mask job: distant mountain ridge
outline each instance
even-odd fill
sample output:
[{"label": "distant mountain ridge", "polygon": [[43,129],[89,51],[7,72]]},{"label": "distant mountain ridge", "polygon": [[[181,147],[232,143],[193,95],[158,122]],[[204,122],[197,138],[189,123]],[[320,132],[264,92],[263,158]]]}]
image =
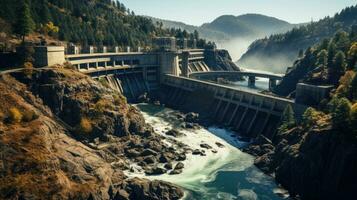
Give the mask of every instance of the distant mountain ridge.
[{"label": "distant mountain ridge", "polygon": [[[246,14],[237,16],[229,15],[223,15],[217,18],[213,21],[209,23],[206,23],[200,26],[191,25],[176,21],[161,19],[150,17],[154,22],[162,22],[164,28],[178,28],[183,29],[189,32],[196,30],[204,37],[208,39],[223,40],[231,39],[231,37],[250,37],[258,35],[262,36],[267,34],[269,35],[273,33],[282,32],[286,31],[296,26],[285,21],[276,18],[263,15],[259,14]],[[225,37],[222,38],[223,34]]]},{"label": "distant mountain ridge", "polygon": [[293,61],[297,59],[298,55],[298,52],[316,44],[326,38],[330,38],[339,30],[349,31],[352,25],[357,25],[357,6],[351,6],[343,10],[339,13],[332,17],[327,17],[319,21],[310,23],[293,29],[285,33],[273,35],[269,37],[257,40],[249,46],[248,50],[237,63],[240,66],[279,73],[285,73],[287,67],[293,66]]},{"label": "distant mountain ridge", "polygon": [[258,14],[245,14],[243,15],[236,16],[230,15],[224,15],[217,18],[210,23],[206,23],[200,26],[196,26],[190,25],[180,22],[149,17],[156,23],[161,22],[164,28],[178,28],[183,29],[189,32],[193,32],[197,30],[201,37],[205,38],[208,40],[216,42],[219,48],[224,48],[228,50],[234,59],[238,59],[246,50],[250,43],[259,38],[265,37],[273,34],[286,32],[299,25],[291,23],[276,18]]},{"label": "distant mountain ridge", "polygon": [[283,32],[288,30],[296,26],[287,22],[276,18],[258,14],[246,14],[238,16],[228,15],[224,15],[214,20],[213,22],[201,25],[201,28],[206,29],[214,30],[222,32],[232,37],[251,37],[255,35],[258,36],[264,36],[269,35],[273,33]]}]

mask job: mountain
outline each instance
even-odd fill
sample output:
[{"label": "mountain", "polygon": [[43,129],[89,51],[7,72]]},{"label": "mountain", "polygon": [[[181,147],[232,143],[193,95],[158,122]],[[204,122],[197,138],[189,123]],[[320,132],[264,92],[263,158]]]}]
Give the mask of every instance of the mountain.
[{"label": "mountain", "polygon": [[177,28],[184,29],[190,32],[197,30],[200,36],[216,43],[219,48],[228,49],[234,60],[236,60],[244,53],[251,42],[259,38],[273,34],[285,32],[297,26],[298,25],[291,24],[285,21],[275,18],[258,14],[247,14],[239,16],[227,15],[220,16],[210,23],[206,23],[200,26],[194,26],[179,22],[154,18],[151,19],[156,23],[161,22],[164,28]]},{"label": "mountain", "polygon": [[245,37],[249,38],[254,37],[259,37],[288,30],[294,26],[285,21],[280,20],[276,18],[266,16],[257,14],[246,14],[238,16],[228,15],[224,15],[214,20],[213,22],[201,25],[201,28],[211,30],[219,31],[224,33],[231,37]]},{"label": "mountain", "polygon": [[249,46],[248,50],[241,58],[238,62],[238,65],[245,67],[262,70],[270,71],[278,73],[285,73],[287,67],[292,66],[294,60],[296,60],[298,56],[298,52],[311,46],[326,38],[332,37],[337,31],[342,30],[349,31],[351,26],[357,23],[357,6],[353,6],[345,9],[333,17],[327,17],[317,22],[313,22],[293,29],[283,34],[276,34],[256,41]]}]

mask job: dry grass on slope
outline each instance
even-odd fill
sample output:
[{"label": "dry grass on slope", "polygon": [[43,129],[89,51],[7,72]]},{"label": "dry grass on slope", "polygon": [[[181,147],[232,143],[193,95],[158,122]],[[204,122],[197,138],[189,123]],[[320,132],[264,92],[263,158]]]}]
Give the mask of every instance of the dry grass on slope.
[{"label": "dry grass on slope", "polygon": [[[88,181],[81,183],[71,180],[71,170],[65,171],[61,165],[61,157],[66,160],[71,160],[74,156],[64,154],[65,143],[76,142],[69,138],[61,139],[57,137],[67,137],[64,133],[64,129],[54,121],[46,116],[52,116],[47,108],[41,104],[41,101],[28,92],[25,86],[8,75],[4,75],[0,77],[0,112],[4,116],[0,120],[0,199],[17,199],[21,197],[33,199],[49,199],[86,198],[92,192],[97,181],[94,177]],[[10,108],[17,108],[22,114],[31,111],[36,113],[38,117],[30,121],[12,122],[7,120],[10,113]],[[60,144],[59,143],[64,140],[68,140]]]}]

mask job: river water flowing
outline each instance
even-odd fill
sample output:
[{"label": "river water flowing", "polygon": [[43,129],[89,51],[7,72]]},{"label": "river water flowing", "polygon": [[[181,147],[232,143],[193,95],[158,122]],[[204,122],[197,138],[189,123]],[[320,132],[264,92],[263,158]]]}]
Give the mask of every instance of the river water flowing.
[{"label": "river water flowing", "polygon": [[[243,146],[247,144],[231,136],[234,134],[228,130],[216,127],[201,128],[197,130],[189,129],[179,129],[180,123],[175,116],[179,112],[167,108],[146,104],[138,104],[137,106],[142,112],[145,118],[146,122],[153,126],[156,132],[166,137],[169,145],[171,136],[167,136],[163,133],[172,128],[176,128],[185,135],[175,139],[187,145],[193,149],[201,149],[200,144],[204,143],[212,146],[216,153],[211,150],[206,150],[206,156],[187,154],[187,159],[183,162],[185,167],[182,173],[177,175],[171,175],[167,174],[158,176],[146,176],[142,173],[134,172],[135,173],[127,172],[127,176],[137,176],[151,179],[162,180],[179,185],[185,189],[185,199],[196,200],[222,199],[226,200],[231,199],[245,199],[243,200],[258,199],[269,200],[282,199],[281,195],[284,191],[279,189],[272,178],[264,174],[253,165],[253,157],[239,150]],[[216,142],[223,144],[224,148],[219,148]]]}]

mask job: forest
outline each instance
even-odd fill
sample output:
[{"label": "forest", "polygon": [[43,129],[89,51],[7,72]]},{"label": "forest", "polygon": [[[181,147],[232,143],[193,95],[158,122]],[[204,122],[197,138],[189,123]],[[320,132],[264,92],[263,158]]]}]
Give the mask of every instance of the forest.
[{"label": "forest", "polygon": [[[146,17],[138,16],[124,5],[118,1],[108,0],[2,0],[0,3],[0,24],[3,28],[2,32],[8,35],[16,34],[21,35],[17,30],[24,17],[23,6],[24,2],[29,9],[28,17],[31,22],[30,32],[45,33],[52,37],[61,41],[66,41],[86,46],[87,45],[130,46],[135,47],[139,46],[143,47],[150,46],[152,37],[165,36],[175,36],[179,38],[197,39],[200,46],[204,46],[207,42],[199,38],[198,33],[191,33],[178,29],[164,29],[160,23],[154,23]],[[47,26],[58,27],[58,31],[42,31]]]}]

